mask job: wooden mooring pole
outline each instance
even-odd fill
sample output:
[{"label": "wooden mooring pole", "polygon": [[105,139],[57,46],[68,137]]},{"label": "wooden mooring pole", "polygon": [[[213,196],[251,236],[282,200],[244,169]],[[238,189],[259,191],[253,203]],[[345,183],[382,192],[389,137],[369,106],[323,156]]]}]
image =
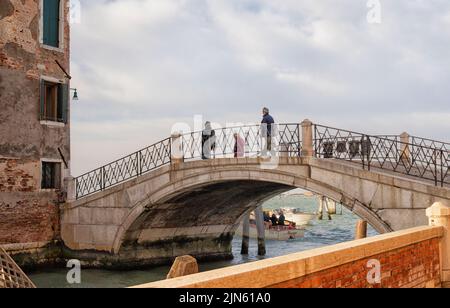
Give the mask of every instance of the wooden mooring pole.
[{"label": "wooden mooring pole", "polygon": [[323,214],[325,210],[327,214],[329,220],[332,220],[332,217],[329,208],[328,203],[328,199],[324,196],[320,196],[319,199],[319,205],[318,216],[318,220],[323,220]]},{"label": "wooden mooring pole", "polygon": [[264,216],[263,212],[262,207],[260,207],[255,210],[255,215],[257,231],[258,241],[258,255],[261,256],[265,256],[266,254],[265,239],[265,233]]},{"label": "wooden mooring pole", "polygon": [[361,220],[359,220],[356,226],[356,233],[355,238],[356,240],[366,238],[367,236],[367,230],[368,224],[367,226],[367,221]]}]

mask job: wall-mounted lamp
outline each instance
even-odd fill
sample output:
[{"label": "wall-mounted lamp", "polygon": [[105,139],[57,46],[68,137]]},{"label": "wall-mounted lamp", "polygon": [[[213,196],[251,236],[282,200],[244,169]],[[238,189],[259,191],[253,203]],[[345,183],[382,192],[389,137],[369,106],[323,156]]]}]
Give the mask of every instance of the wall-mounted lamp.
[{"label": "wall-mounted lamp", "polygon": [[77,101],[79,100],[78,93],[76,88],[70,88],[70,90],[74,91],[74,93],[72,99],[76,101]]}]

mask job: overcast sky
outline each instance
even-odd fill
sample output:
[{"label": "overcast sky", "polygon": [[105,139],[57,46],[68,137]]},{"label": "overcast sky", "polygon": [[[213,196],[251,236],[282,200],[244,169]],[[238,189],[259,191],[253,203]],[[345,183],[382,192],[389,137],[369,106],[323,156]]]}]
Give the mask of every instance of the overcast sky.
[{"label": "overcast sky", "polygon": [[308,118],[317,123],[369,133],[399,134],[403,132],[449,141],[450,119],[450,0],[381,0],[381,23],[368,23],[368,0],[81,0],[81,21],[72,25],[72,86],[78,88],[80,100],[72,103],[72,171],[75,176],[169,136],[175,122],[185,122],[193,126],[193,115],[202,115],[204,119],[224,124],[230,122],[259,122],[262,107],[267,105],[278,122],[298,122]]}]

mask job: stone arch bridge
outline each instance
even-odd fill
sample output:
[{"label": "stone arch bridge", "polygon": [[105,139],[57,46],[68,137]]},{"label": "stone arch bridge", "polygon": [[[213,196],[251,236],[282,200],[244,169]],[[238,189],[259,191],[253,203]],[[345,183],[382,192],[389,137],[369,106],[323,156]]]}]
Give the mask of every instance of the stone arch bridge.
[{"label": "stone arch bridge", "polygon": [[[302,188],[327,197],[341,203],[382,233],[427,224],[425,209],[437,201],[446,202],[450,201],[449,144],[408,136],[371,136],[313,124],[306,120],[300,124],[279,124],[273,138],[276,152],[272,158],[259,157],[262,142],[260,127],[248,126],[217,130],[215,156],[201,161],[201,133],[176,135],[110,164],[67,182],[68,201],[61,210],[61,233],[67,253],[91,264],[128,267],[164,263],[179,255],[190,254],[200,259],[231,258],[231,240],[241,218],[267,200],[281,193],[297,188]],[[246,140],[245,157],[233,158],[234,137],[236,133]]]}]

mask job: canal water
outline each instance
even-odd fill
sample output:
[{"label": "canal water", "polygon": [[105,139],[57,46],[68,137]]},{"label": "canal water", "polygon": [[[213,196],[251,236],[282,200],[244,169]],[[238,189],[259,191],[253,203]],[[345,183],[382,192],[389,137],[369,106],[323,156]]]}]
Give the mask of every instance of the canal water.
[{"label": "canal water", "polygon": [[[66,282],[67,268],[42,270],[28,274],[37,287],[52,288],[107,288],[126,287],[164,279],[169,270],[169,265],[145,270],[121,271],[97,270],[81,270],[81,284],[71,285]],[[321,221],[316,219],[306,227],[305,236],[300,239],[285,241],[266,241],[267,254],[264,258],[274,257],[353,240],[355,231],[355,227],[358,217],[345,208],[337,205],[337,215],[333,215],[332,220],[325,219]],[[265,203],[264,208],[269,209],[285,208],[289,207],[302,209],[303,212],[313,213],[317,212],[318,206],[317,198],[303,195],[301,191],[294,191],[287,195],[278,196]],[[248,257],[240,255],[241,239],[236,236],[232,242],[234,259],[226,261],[204,263],[199,265],[201,271],[205,271],[259,260],[263,258],[257,256],[257,240],[251,239]],[[378,233],[369,226],[368,235],[373,236]]]}]

